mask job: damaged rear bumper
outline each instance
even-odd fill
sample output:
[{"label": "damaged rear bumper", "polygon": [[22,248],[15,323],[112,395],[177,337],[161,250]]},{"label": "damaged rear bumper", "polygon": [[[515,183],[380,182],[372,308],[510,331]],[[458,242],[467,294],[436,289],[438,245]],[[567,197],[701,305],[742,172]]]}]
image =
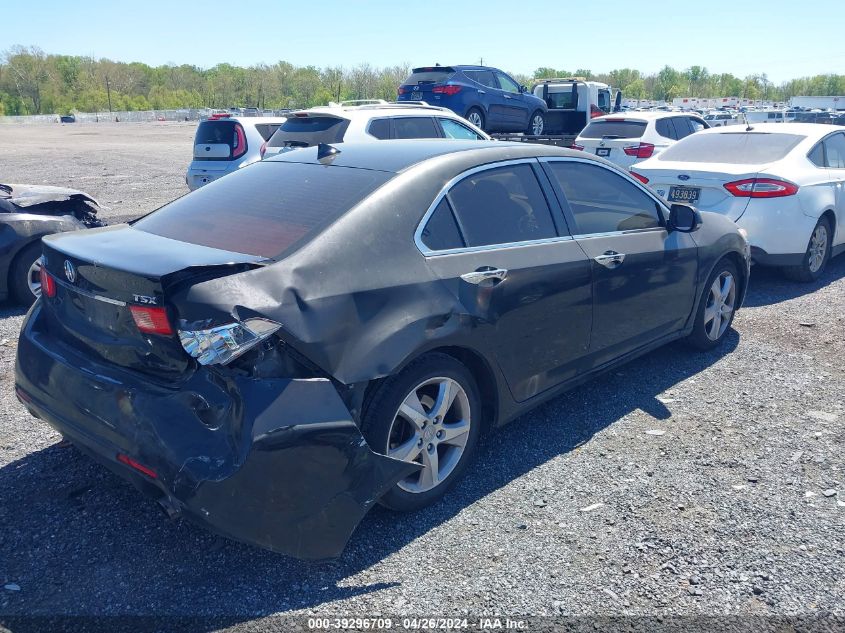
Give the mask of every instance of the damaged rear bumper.
[{"label": "damaged rear bumper", "polygon": [[[146,495],[160,502],[171,515],[183,515],[220,534],[299,558],[319,559],[339,556],[360,520],[375,502],[396,483],[420,467],[372,452],[329,379],[250,379],[202,367],[178,387],[157,384],[134,373],[101,364],[51,338],[39,317],[40,305],[36,304],[26,321],[20,337],[16,368],[16,392],[27,408],[71,440],[78,447],[138,487]],[[131,463],[149,470],[146,474]]]}]

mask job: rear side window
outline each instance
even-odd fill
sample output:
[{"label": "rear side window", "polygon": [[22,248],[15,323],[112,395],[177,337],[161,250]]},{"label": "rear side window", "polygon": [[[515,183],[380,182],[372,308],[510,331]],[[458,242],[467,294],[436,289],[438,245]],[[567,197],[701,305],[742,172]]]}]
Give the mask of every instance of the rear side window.
[{"label": "rear side window", "polygon": [[677,139],[677,138],[674,126],[670,118],[665,118],[661,119],[657,119],[655,123],[655,129],[660,136],[670,139]]},{"label": "rear side window", "polygon": [[277,122],[272,124],[259,124],[255,125],[256,129],[266,142],[280,126]]},{"label": "rear side window", "polygon": [[464,71],[465,75],[472,80],[484,86],[494,88],[498,88],[498,85],[492,72],[493,71],[479,70],[469,71]]},{"label": "rear side window", "polygon": [[476,132],[464,125],[452,119],[442,118],[438,118],[438,121],[446,138],[457,139],[479,140],[483,139]]},{"label": "rear side window", "polygon": [[439,138],[440,134],[437,125],[432,117],[401,117],[393,119],[394,133],[393,139],[401,139]]},{"label": "rear side window", "polygon": [[647,123],[641,121],[613,120],[603,120],[590,122],[580,134],[581,138],[592,138],[619,139],[640,138],[645,133]]},{"label": "rear side window", "polygon": [[695,134],[672,146],[658,155],[657,159],[661,161],[673,161],[697,163],[761,164],[773,162],[782,159],[806,137],[800,135],[781,133],[749,132],[728,132],[721,133]]},{"label": "rear side window", "polygon": [[824,144],[826,157],[826,163],[829,168],[845,169],[845,135],[838,133],[824,140]]},{"label": "rear side window", "polygon": [[575,161],[555,161],[549,163],[551,173],[562,189],[576,222],[578,234],[586,235],[660,227],[656,201],[623,177],[604,167]]},{"label": "rear side window", "polygon": [[814,164],[819,167],[825,167],[824,143],[820,142],[814,147],[808,155],[808,159]]},{"label": "rear side window", "polygon": [[390,138],[390,120],[386,118],[381,119],[375,119],[370,122],[367,129],[368,133],[378,139],[385,140]]},{"label": "rear side window", "polygon": [[441,83],[447,81],[455,71],[451,68],[445,67],[443,68],[425,68],[415,69],[409,77],[405,80],[404,84],[410,84]]},{"label": "rear side window", "polygon": [[305,243],[391,178],[393,174],[386,172],[342,167],[295,163],[260,162],[247,169],[239,170],[219,182],[212,183],[176,200],[134,223],[133,228],[176,240],[236,252],[279,259]]},{"label": "rear side window", "polygon": [[287,119],[272,136],[268,142],[268,147],[283,147],[287,146],[300,147],[312,146],[321,143],[341,143],[349,124],[349,120],[333,117],[308,116],[310,117],[292,117]]},{"label": "rear side window", "polygon": [[422,232],[422,241],[429,248],[434,251],[462,248],[465,244],[461,235],[450,206],[447,200],[443,198],[427,222]]},{"label": "rear side window", "polygon": [[689,118],[685,117],[678,117],[671,119],[675,129],[677,139],[680,139],[690,135],[693,131],[690,127]]},{"label": "rear side window", "polygon": [[548,204],[531,167],[525,163],[484,170],[464,178],[449,191],[448,197],[465,242],[469,247],[511,243],[556,237],[557,234]]}]

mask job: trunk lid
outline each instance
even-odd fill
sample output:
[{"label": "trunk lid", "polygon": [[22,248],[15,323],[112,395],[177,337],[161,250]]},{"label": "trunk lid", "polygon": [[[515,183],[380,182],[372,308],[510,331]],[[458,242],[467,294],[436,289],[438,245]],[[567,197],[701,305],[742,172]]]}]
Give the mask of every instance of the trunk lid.
[{"label": "trunk lid", "polygon": [[[56,281],[56,296],[45,301],[51,334],[63,343],[117,365],[146,373],[167,381],[189,369],[192,361],[182,348],[176,333],[178,313],[168,302],[169,292],[185,278],[203,274],[217,276],[239,272],[253,267],[264,258],[186,243],[137,230],[124,224],[86,231],[47,236],[43,241],[46,270]],[[164,308],[173,331],[172,335],[148,334],[139,330],[131,311],[132,306],[148,308]]]},{"label": "trunk lid", "polygon": [[455,74],[455,68],[436,66],[434,67],[423,67],[413,69],[412,73],[402,84],[399,88],[397,101],[425,101],[432,104],[434,98],[433,87],[444,84]]},{"label": "trunk lid", "polygon": [[688,164],[662,161],[659,168],[651,167],[656,161],[650,160],[634,166],[633,171],[649,179],[648,186],[654,189],[661,197],[670,202],[685,202],[679,199],[670,201],[669,197],[673,187],[678,188],[699,189],[698,199],[688,201],[701,210],[722,214],[734,221],[738,220],[745,211],[751,198],[734,196],[724,187],[725,183],[755,177],[766,167],[742,164],[708,164],[708,171],[691,169]]}]

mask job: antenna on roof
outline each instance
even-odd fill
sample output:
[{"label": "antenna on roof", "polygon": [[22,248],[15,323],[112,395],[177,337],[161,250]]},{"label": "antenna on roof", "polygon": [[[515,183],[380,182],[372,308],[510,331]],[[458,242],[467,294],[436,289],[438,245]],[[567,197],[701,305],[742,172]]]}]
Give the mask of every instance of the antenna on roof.
[{"label": "antenna on roof", "polygon": [[754,129],[748,120],[748,118],[746,112],[741,112],[740,115],[743,119],[746,125],[747,126],[745,130],[746,132],[751,131]]},{"label": "antenna on roof", "polygon": [[324,143],[319,143],[318,146],[317,156],[318,160],[322,160],[333,157],[342,152],[335,147],[331,145]]}]

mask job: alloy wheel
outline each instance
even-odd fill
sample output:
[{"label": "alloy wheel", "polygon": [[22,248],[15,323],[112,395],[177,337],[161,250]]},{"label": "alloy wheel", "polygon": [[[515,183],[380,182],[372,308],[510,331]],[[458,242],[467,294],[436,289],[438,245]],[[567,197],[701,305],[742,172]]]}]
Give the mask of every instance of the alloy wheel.
[{"label": "alloy wheel", "polygon": [[405,398],[394,416],[388,435],[387,456],[403,461],[423,464],[422,470],[397,483],[401,489],[411,493],[422,493],[431,490],[448,478],[460,461],[470,435],[471,415],[468,395],[457,381],[446,377],[435,377],[427,380],[415,387]]},{"label": "alloy wheel", "polygon": [[532,123],[531,127],[533,135],[542,135],[544,128],[544,119],[542,115],[538,114],[532,118]]},{"label": "alloy wheel", "polygon": [[483,121],[480,113],[476,111],[472,111],[467,115],[467,120],[475,126],[481,129]]},{"label": "alloy wheel", "polygon": [[724,271],[714,280],[709,291],[704,313],[704,329],[708,338],[713,341],[719,340],[727,329],[730,323],[731,316],[735,309],[736,291],[736,284],[733,276],[729,271]]},{"label": "alloy wheel", "polygon": [[38,299],[41,295],[41,285],[40,276],[42,264],[40,256],[33,263],[28,270],[26,280],[27,286],[32,294]]},{"label": "alloy wheel", "polygon": [[824,224],[820,223],[816,227],[811,237],[808,249],[808,264],[809,270],[813,273],[818,272],[824,263],[827,254],[828,246],[828,233],[827,228]]}]

